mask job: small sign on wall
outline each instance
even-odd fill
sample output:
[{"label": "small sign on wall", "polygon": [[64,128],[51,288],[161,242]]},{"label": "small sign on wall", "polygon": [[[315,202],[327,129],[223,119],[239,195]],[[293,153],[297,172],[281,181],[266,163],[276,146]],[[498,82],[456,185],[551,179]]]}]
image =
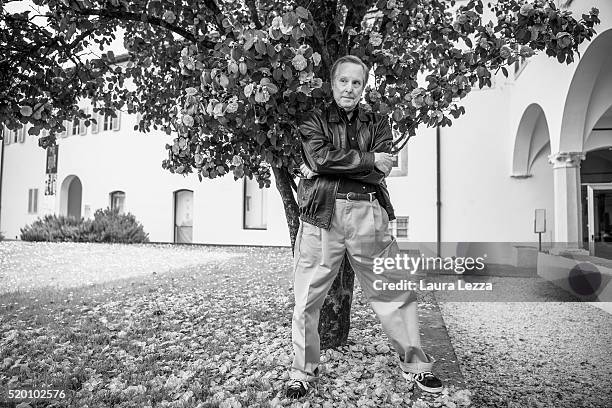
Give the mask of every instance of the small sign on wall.
[{"label": "small sign on wall", "polygon": [[535,210],[534,231],[536,233],[545,233],[546,231],[546,210],[544,209],[537,209]]},{"label": "small sign on wall", "polygon": [[540,253],[542,250],[542,233],[546,232],[546,209],[535,209],[534,228],[534,232],[538,234],[538,238],[539,244],[538,249]]},{"label": "small sign on wall", "polygon": [[48,147],[47,148],[46,170],[46,174],[57,174],[58,158],[58,145],[53,145]]}]

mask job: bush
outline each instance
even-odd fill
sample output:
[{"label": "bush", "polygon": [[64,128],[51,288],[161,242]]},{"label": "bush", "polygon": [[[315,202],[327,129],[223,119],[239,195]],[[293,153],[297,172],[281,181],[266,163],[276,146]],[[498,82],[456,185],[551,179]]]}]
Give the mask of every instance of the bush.
[{"label": "bush", "polygon": [[4,236],[0,230],[0,241],[3,241],[5,237]]},{"label": "bush", "polygon": [[95,212],[93,220],[77,219],[73,217],[48,215],[21,229],[21,240],[28,241],[69,242],[95,242],[118,243],[140,243],[149,242],[148,235],[144,231],[143,227],[132,214],[119,214],[118,210],[100,209]]},{"label": "bush", "polygon": [[40,219],[40,218],[30,225],[25,227],[20,230],[21,234],[21,239],[27,241],[41,241],[60,242],[67,241],[82,242],[81,238],[86,231],[87,227],[86,222],[81,217],[80,221],[73,217],[60,216],[54,215],[47,215]]},{"label": "bush", "polygon": [[91,228],[90,232],[91,236],[89,242],[103,242],[126,243],[140,243],[149,242],[148,235],[144,231],[143,226],[136,220],[134,215],[130,214],[119,214],[118,210],[113,210],[106,208],[97,210],[94,215],[94,220],[91,221]]}]

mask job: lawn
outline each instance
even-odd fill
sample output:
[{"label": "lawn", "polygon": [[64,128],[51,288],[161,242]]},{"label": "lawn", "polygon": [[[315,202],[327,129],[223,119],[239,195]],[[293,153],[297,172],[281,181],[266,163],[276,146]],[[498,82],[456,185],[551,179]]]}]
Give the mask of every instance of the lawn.
[{"label": "lawn", "polygon": [[[0,389],[50,388],[67,390],[64,399],[28,401],[29,405],[13,400],[6,406],[37,407],[254,407],[293,406],[297,407],[404,406],[418,407],[437,406],[453,407],[469,404],[469,391],[451,389],[440,396],[427,398],[411,390],[398,373],[395,359],[380,325],[357,289],[353,305],[353,322],[348,346],[323,352],[322,380],[312,398],[294,402],[283,399],[282,393],[291,360],[290,320],[293,304],[290,279],[291,255],[287,248],[137,246],[133,247],[83,244],[33,244],[5,242],[0,244],[1,276],[4,287],[0,287]],[[428,297],[423,297],[420,307],[428,307]]]}]

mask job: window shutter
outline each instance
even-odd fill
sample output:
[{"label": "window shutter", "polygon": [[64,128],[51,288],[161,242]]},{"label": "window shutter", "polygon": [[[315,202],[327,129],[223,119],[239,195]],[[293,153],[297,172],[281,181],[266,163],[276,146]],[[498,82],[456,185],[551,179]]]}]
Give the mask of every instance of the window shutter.
[{"label": "window shutter", "polygon": [[33,189],[29,189],[28,192],[28,213],[32,213],[33,205]]},{"label": "window shutter", "polygon": [[37,209],[38,193],[38,189],[33,189],[33,206],[32,211],[33,213],[37,213]]}]

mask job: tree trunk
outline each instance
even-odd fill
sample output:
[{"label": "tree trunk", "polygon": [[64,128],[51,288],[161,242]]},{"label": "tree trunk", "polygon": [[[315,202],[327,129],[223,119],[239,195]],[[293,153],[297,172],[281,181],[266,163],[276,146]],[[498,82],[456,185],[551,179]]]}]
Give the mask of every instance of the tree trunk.
[{"label": "tree trunk", "polygon": [[[346,343],[350,328],[350,314],[354,282],[354,273],[346,256],[340,265],[340,270],[329,291],[322,306],[319,323],[319,331],[322,349],[337,347]],[[291,186],[293,181],[287,168],[273,168],[277,188],[281,196],[289,229],[291,245],[293,251],[299,226],[299,209]]]},{"label": "tree trunk", "polygon": [[334,348],[346,344],[350,328],[350,316],[353,293],[354,277],[354,272],[351,267],[346,254],[340,266],[340,270],[329,291],[322,307],[319,322],[319,329],[321,349]]},{"label": "tree trunk", "polygon": [[293,253],[296,238],[299,227],[299,208],[293,193],[292,185],[293,181],[288,169],[284,167],[280,168],[272,167],[275,178],[276,186],[280,194],[283,204],[290,236],[290,240],[292,251]]}]

